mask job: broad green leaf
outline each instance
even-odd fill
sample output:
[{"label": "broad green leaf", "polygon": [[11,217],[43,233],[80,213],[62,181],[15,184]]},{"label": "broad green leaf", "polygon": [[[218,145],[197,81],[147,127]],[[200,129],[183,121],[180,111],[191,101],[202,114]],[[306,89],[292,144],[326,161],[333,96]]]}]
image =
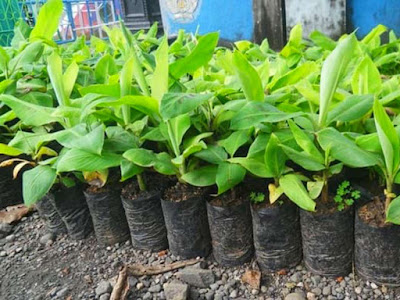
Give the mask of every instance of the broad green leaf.
[{"label": "broad green leaf", "polygon": [[320,96],[318,92],[314,89],[313,85],[309,82],[310,81],[306,79],[299,82],[295,85],[295,87],[302,96],[308,101],[316,105],[319,105],[320,100]]},{"label": "broad green leaf", "polygon": [[353,33],[339,42],[337,46],[326,59],[323,64],[321,73],[320,94],[319,124],[320,129],[321,128],[325,127],[329,108],[340,79],[343,75],[347,66],[352,58],[357,45],[357,41]]},{"label": "broad green leaf", "polygon": [[264,158],[265,167],[268,173],[269,173],[275,178],[279,178],[282,173],[285,167],[286,158],[285,154],[279,146],[279,140],[275,134],[272,133],[266,146]]},{"label": "broad green leaf", "polygon": [[217,171],[218,167],[214,165],[209,165],[192,171],[184,174],[181,178],[184,181],[192,185],[201,187],[208,186],[215,184],[216,182]]},{"label": "broad green leaf", "polygon": [[25,205],[31,206],[44,197],[48,193],[55,182],[57,176],[55,170],[48,166],[39,165],[34,168],[23,173],[23,197]]},{"label": "broad green leaf", "polygon": [[326,168],[325,167],[325,166],[314,157],[305,152],[300,152],[293,149],[292,148],[282,144],[280,146],[283,150],[286,155],[294,162],[298,165],[307,170],[312,171],[320,171]]},{"label": "broad green leaf", "polygon": [[122,160],[122,156],[112,153],[104,152],[100,155],[95,154],[81,150],[77,149],[71,149],[61,156],[57,164],[57,173],[64,172],[78,171],[91,172],[97,171],[119,166]]},{"label": "broad green leaf", "polygon": [[275,176],[266,168],[265,163],[253,158],[245,157],[235,157],[233,158],[228,159],[229,162],[239,164],[251,173],[259,177],[264,178],[272,178]]},{"label": "broad green leaf", "polygon": [[23,152],[20,150],[11,146],[1,143],[0,144],[0,154],[11,156],[18,156],[22,154]]},{"label": "broad green leaf", "polygon": [[197,108],[200,105],[209,100],[213,97],[213,94],[200,94],[178,93],[167,93],[162,97],[160,109],[160,113],[164,120],[167,120],[190,112]]},{"label": "broad green leaf", "polygon": [[175,175],[178,171],[172,162],[171,159],[170,155],[167,153],[164,152],[156,154],[156,160],[154,166],[153,166],[156,171],[161,174],[168,175]]},{"label": "broad green leaf", "polygon": [[70,106],[69,97],[65,92],[63,71],[62,60],[60,56],[54,51],[48,58],[47,62],[48,62],[47,66],[48,74],[58,102],[60,106]]},{"label": "broad green leaf", "polygon": [[119,126],[108,126],[106,129],[107,138],[104,143],[104,150],[112,152],[124,152],[130,149],[138,147],[138,139],[132,132],[128,131],[123,128]]},{"label": "broad green leaf", "polygon": [[56,122],[61,120],[57,117],[53,117],[54,108],[39,106],[19,99],[9,95],[2,94],[0,97],[0,101],[4,102],[8,106],[9,106],[22,121],[25,125],[32,126],[39,126]]},{"label": "broad green leaf", "polygon": [[383,106],[387,106],[388,105],[393,101],[399,98],[400,96],[400,89],[392,92],[383,97],[379,100]]},{"label": "broad green leaf", "polygon": [[323,156],[316,146],[313,140],[291,120],[288,121],[292,133],[295,139],[297,144],[308,154],[312,157],[313,157],[315,161],[317,161],[322,164],[324,163],[324,158]]},{"label": "broad green leaf", "polygon": [[3,72],[7,71],[9,60],[10,62],[10,58],[6,51],[5,51],[3,47],[0,46],[0,70],[5,71]]},{"label": "broad green leaf", "polygon": [[257,71],[261,80],[263,89],[264,90],[267,86],[269,82],[270,74],[270,64],[268,58],[264,60],[264,61],[257,69]]},{"label": "broad green leaf", "polygon": [[193,154],[194,154],[202,150],[207,148],[207,145],[202,141],[199,142],[195,144],[190,145],[189,147],[185,148],[182,155],[183,155],[183,158],[186,158]]},{"label": "broad green leaf", "polygon": [[194,156],[195,156],[203,160],[213,164],[218,164],[223,162],[227,160],[228,156],[226,152],[223,147],[215,145],[208,145],[207,148],[194,154]]},{"label": "broad green leaf", "polygon": [[101,155],[103,147],[104,141],[104,129],[102,125],[98,126],[94,129],[86,133],[86,131],[83,135],[81,129],[77,129],[81,126],[78,125],[78,127],[73,128],[70,130],[65,130],[57,133],[56,140],[63,146],[69,148],[74,148],[86,151],[95,154]]},{"label": "broad green leaf", "polygon": [[189,116],[188,114],[184,114],[176,117],[167,121],[167,128],[169,139],[171,143],[174,152],[177,158],[180,154],[180,146],[184,135],[191,125],[191,121]]},{"label": "broad green leaf", "polygon": [[382,34],[387,31],[387,30],[386,26],[379,24],[368,33],[361,41],[362,43],[367,44],[371,43],[371,42]]},{"label": "broad green leaf", "polygon": [[79,67],[75,61],[73,61],[68,67],[62,77],[64,88],[64,90],[65,96],[69,98],[71,94],[77,78],[79,71]]},{"label": "broad green leaf", "polygon": [[226,191],[232,188],[238,184],[242,181],[246,173],[246,169],[241,166],[237,164],[227,163],[222,163],[217,166],[219,167],[218,168],[216,178],[216,183],[218,187],[218,194],[221,194]]},{"label": "broad green leaf", "polygon": [[108,84],[109,75],[110,76],[115,74],[119,71],[118,70],[113,57],[110,54],[106,53],[97,63],[95,69],[95,74],[96,82],[102,84]]},{"label": "broad green leaf", "polygon": [[399,137],[396,131],[392,122],[389,117],[386,113],[383,107],[378,100],[375,100],[373,110],[374,112],[375,124],[385,161],[386,169],[389,176],[393,178],[395,174],[398,170],[400,161],[400,144]]},{"label": "broad green leaf", "polygon": [[98,102],[97,106],[100,107],[121,106],[126,105],[131,108],[135,109],[145,114],[150,116],[154,116],[158,115],[159,105],[157,100],[151,97],[143,96],[133,95],[131,96],[126,96],[114,101],[110,101]]},{"label": "broad green leaf", "polygon": [[7,88],[14,82],[12,79],[5,79],[7,80],[2,80],[0,83],[0,94],[4,93]]},{"label": "broad green leaf", "polygon": [[137,54],[135,46],[133,46],[132,49],[133,69],[133,73],[134,77],[140,88],[145,96],[150,96],[149,86],[143,72],[142,63],[141,63]]},{"label": "broad green leaf", "polygon": [[377,158],[372,154],[368,152],[357,146],[357,144],[353,141],[344,136],[338,131],[333,128],[326,128],[317,133],[317,138],[320,145],[325,151],[330,150],[330,155],[334,158],[338,160],[348,166],[353,167],[364,167],[373,166],[379,163],[378,162]]},{"label": "broad green leaf", "polygon": [[372,134],[367,134],[356,137],[355,141],[358,146],[365,150],[372,152],[378,153],[382,153],[382,147],[381,147],[377,133],[370,133]]},{"label": "broad green leaf", "polygon": [[123,154],[123,157],[128,160],[139,166],[144,167],[150,167],[154,166],[156,160],[156,156],[153,151],[145,149],[139,148],[135,149],[131,149],[127,151]]},{"label": "broad green leaf", "polygon": [[267,144],[270,137],[270,134],[264,133],[259,133],[254,141],[249,148],[249,150],[247,156],[249,158],[253,158],[262,156],[263,157],[264,157],[265,149]]},{"label": "broad green leaf", "polygon": [[326,50],[333,51],[336,46],[336,42],[324,34],[318,31],[313,31],[310,35],[310,40],[320,47]]},{"label": "broad green leaf", "polygon": [[330,124],[332,122],[349,122],[354,121],[360,119],[366,115],[372,108],[374,101],[374,97],[371,95],[355,95],[348,97],[345,101],[341,102],[328,113],[328,117],[327,124]]},{"label": "broad green leaf", "polygon": [[24,67],[25,66],[31,66],[33,62],[37,61],[40,57],[42,55],[43,49],[44,47],[42,42],[41,41],[37,41],[27,45],[20,53],[10,60],[9,64],[10,74],[12,74],[17,70]]},{"label": "broad green leaf", "polygon": [[116,98],[120,98],[121,95],[120,90],[120,85],[118,84],[95,84],[93,85],[87,86],[79,88],[79,91],[82,96],[84,96],[88,94],[97,94],[115,97]]},{"label": "broad green leaf", "polygon": [[231,123],[231,129],[236,130],[241,130],[250,128],[256,126],[256,125],[265,121],[267,113],[271,112],[278,111],[275,107],[268,103],[249,102],[232,118]]},{"label": "broad green leaf", "polygon": [[293,70],[290,71],[281,77],[277,80],[273,82],[270,87],[271,91],[275,91],[275,90],[295,84],[309,75],[313,73],[318,71],[319,69],[318,65],[314,62],[309,61],[311,62],[306,62]]},{"label": "broad green leaf", "polygon": [[134,176],[143,172],[143,168],[125,159],[123,160],[122,160],[120,165],[121,175],[121,182],[125,181],[133,177]]},{"label": "broad green leaf", "polygon": [[40,9],[38,17],[36,19],[36,23],[33,29],[30,34],[30,41],[37,38],[41,39],[52,40],[54,35],[57,30],[59,24],[60,18],[63,12],[63,4],[62,0],[48,0]]},{"label": "broad green leaf", "polygon": [[371,59],[369,55],[366,55],[363,60],[359,63],[354,71],[352,78],[352,89],[354,94],[379,94],[382,88],[382,82],[381,77],[379,71]]},{"label": "broad green leaf", "polygon": [[210,33],[199,38],[196,47],[186,56],[178,60],[171,64],[169,70],[171,75],[176,79],[178,79],[184,75],[188,73],[192,73],[209,62],[213,56],[214,50],[218,43],[219,33],[215,32],[214,33]]},{"label": "broad green leaf", "polygon": [[314,200],[318,198],[320,195],[324,185],[324,182],[322,181],[310,181],[308,182],[307,183],[307,189],[311,198],[312,199]]},{"label": "broad green leaf", "polygon": [[400,225],[400,196],[392,200],[390,204],[386,213],[386,221],[397,225]]},{"label": "broad green leaf", "polygon": [[234,132],[227,138],[218,142],[219,145],[225,148],[225,149],[230,156],[231,157],[234,155],[237,150],[247,142],[249,138],[248,133],[245,129],[241,131],[236,131]]},{"label": "broad green leaf", "polygon": [[279,179],[279,183],[284,192],[287,197],[301,208],[308,211],[315,211],[316,204],[311,198],[300,179],[295,175],[290,174],[283,176]]},{"label": "broad green leaf", "polygon": [[166,141],[166,138],[162,133],[160,129],[160,127],[155,127],[157,128],[153,128],[145,133],[141,138],[141,140],[147,140],[160,142],[158,141]]},{"label": "broad green leaf", "polygon": [[41,146],[45,143],[56,139],[56,133],[38,133],[26,132],[21,130],[17,132],[13,139],[9,142],[9,146],[21,150],[25,154],[32,155],[38,151]]},{"label": "broad green leaf", "polygon": [[13,37],[11,41],[11,47],[15,49],[19,49],[21,45],[22,44],[26,43],[32,30],[32,29],[21,17],[14,25],[14,32]]},{"label": "broad green leaf", "polygon": [[[131,93],[132,81],[134,70],[134,64],[135,62],[133,57],[131,57],[125,62],[124,66],[121,71],[120,80],[120,93],[122,97],[130,97]],[[122,113],[125,125],[129,124],[130,122],[131,117],[131,113],[129,105],[125,103],[122,107]]]},{"label": "broad green leaf", "polygon": [[168,41],[166,36],[165,36],[159,46],[155,53],[156,65],[152,78],[151,83],[151,96],[156,99],[160,101],[163,97],[164,94],[168,92],[169,65],[168,62]]},{"label": "broad green leaf", "polygon": [[249,101],[263,101],[265,96],[262,84],[260,77],[257,72],[244,55],[238,51],[233,52],[233,60],[232,60],[235,71],[238,77],[245,95],[246,99]]}]

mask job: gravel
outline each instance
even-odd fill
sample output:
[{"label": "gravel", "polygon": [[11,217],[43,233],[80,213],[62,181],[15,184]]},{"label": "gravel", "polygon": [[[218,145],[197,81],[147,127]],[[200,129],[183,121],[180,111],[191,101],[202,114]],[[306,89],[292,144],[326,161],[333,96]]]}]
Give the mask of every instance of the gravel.
[{"label": "gravel", "polygon": [[[47,233],[43,222],[36,213],[14,226],[0,226],[0,299],[14,300],[37,299],[87,299],[108,300],[117,275],[122,265],[138,263],[154,265],[174,262],[180,259],[167,252],[154,253],[133,249],[128,242],[106,247],[98,245],[93,235],[83,241],[73,241],[65,235],[55,236]],[[255,289],[241,282],[241,278],[247,269],[256,269],[255,262],[233,268],[220,267],[210,256],[205,262],[179,270],[150,277],[128,277],[130,290],[127,298],[140,300],[149,299],[172,300],[197,299],[223,300],[236,299],[278,300],[297,300],[301,299],[314,300],[389,299],[400,299],[400,290],[393,289],[370,282],[365,282],[352,274],[343,278],[333,279],[311,274],[303,265],[279,273],[285,275],[264,275],[259,289]]]}]

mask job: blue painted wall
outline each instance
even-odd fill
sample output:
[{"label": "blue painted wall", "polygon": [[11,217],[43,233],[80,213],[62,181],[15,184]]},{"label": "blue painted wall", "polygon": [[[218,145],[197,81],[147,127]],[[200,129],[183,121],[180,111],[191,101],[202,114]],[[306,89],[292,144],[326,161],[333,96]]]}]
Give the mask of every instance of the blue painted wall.
[{"label": "blue painted wall", "polygon": [[176,35],[179,29],[184,29],[189,32],[195,32],[199,27],[199,34],[215,31],[220,31],[220,39],[225,39],[231,41],[235,41],[245,39],[251,40],[253,37],[253,32],[254,22],[252,5],[254,0],[196,0],[182,1],[182,5],[188,2],[198,3],[197,8],[192,15],[193,19],[187,18],[176,18],[177,14],[172,13],[166,2],[171,2],[178,3],[179,0],[160,0],[164,28],[170,37]]},{"label": "blue painted wall", "polygon": [[358,28],[357,35],[359,38],[363,37],[373,28],[378,24],[382,24],[395,31],[397,35],[400,35],[400,0],[348,0],[348,19],[352,30]]}]

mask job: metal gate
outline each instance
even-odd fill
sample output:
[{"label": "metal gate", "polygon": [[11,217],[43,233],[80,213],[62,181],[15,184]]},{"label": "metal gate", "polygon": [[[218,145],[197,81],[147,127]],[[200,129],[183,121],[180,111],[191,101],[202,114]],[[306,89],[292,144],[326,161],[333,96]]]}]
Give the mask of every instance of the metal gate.
[{"label": "metal gate", "polygon": [[[85,35],[88,38],[93,35],[102,38],[106,37],[105,33],[102,28],[105,25],[109,26],[118,23],[123,16],[122,8],[119,0],[63,0],[64,6],[64,11],[62,15],[57,33],[53,39],[59,43],[64,43],[73,41],[79,36]],[[41,7],[46,1],[44,0],[0,0],[0,39],[1,45],[9,45],[13,34],[13,29],[17,20],[21,18],[29,25],[33,27]]]}]

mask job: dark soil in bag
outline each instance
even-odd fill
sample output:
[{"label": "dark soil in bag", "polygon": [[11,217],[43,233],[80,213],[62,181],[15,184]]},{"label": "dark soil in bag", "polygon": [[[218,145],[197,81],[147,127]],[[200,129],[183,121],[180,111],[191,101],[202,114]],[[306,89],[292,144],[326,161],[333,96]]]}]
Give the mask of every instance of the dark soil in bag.
[{"label": "dark soil in bag", "polygon": [[385,223],[385,217],[383,212],[385,211],[383,201],[375,200],[362,207],[357,211],[355,219],[355,268],[358,275],[364,279],[381,285],[394,286],[400,286],[400,226],[388,223]]},{"label": "dark soil in bag", "polygon": [[[135,181],[124,187],[121,197],[129,227],[131,236],[132,244],[134,248],[153,251],[158,251],[169,248],[168,247],[167,233],[161,204],[161,191],[149,186],[150,191],[140,191]],[[161,183],[155,180],[154,182]]]},{"label": "dark soil in bag", "polygon": [[122,190],[117,185],[116,189],[110,186],[98,189],[92,188],[87,189],[85,192],[86,201],[89,208],[97,241],[102,244],[107,245],[111,245],[129,240],[129,229],[120,195]]},{"label": "dark soil in bag", "polygon": [[207,205],[208,218],[212,240],[212,244],[213,256],[219,264],[226,266],[236,266],[250,261],[254,254],[253,238],[252,231],[252,222],[250,208],[250,204],[248,200],[243,198],[238,188],[235,192],[228,192],[210,201]]},{"label": "dark soil in bag", "polygon": [[[23,203],[22,192],[22,182],[21,178],[22,170],[21,171],[16,179],[13,179],[13,170],[15,166],[13,163],[9,166],[0,168],[0,209],[10,206],[18,204]],[[5,155],[0,155],[0,162],[13,158]]]},{"label": "dark soil in bag", "polygon": [[337,211],[336,207],[321,207],[317,207],[317,212],[308,212],[300,209],[300,219],[302,236],[303,254],[305,264],[308,269],[315,274],[330,277],[334,277],[347,276],[352,270],[354,238],[354,211],[353,207],[348,207],[341,211]]},{"label": "dark soil in bag", "polygon": [[253,229],[255,252],[258,264],[262,272],[267,273],[292,268],[299,264],[302,259],[302,246],[300,226],[299,209],[294,203],[285,198],[280,205],[277,201],[272,205],[268,203],[254,204],[251,206],[253,225]]},{"label": "dark soil in bag", "polygon": [[83,239],[89,235],[93,230],[93,226],[92,221],[88,207],[85,198],[83,191],[82,186],[77,184],[77,185],[68,188],[64,187],[58,187],[54,192],[53,190],[54,198],[52,200],[59,214],[66,225],[69,236],[74,239],[78,240]]},{"label": "dark soil in bag", "polygon": [[67,229],[61,217],[57,211],[54,205],[54,195],[50,193],[49,193],[40,200],[36,203],[36,207],[38,211],[40,216],[44,219],[49,232],[56,234],[66,233]]},{"label": "dark soil in bag", "polygon": [[170,252],[174,255],[184,258],[206,257],[209,253],[211,248],[210,235],[207,217],[205,194],[205,190],[184,184],[178,183],[174,187],[167,189],[161,202],[165,221]]}]

